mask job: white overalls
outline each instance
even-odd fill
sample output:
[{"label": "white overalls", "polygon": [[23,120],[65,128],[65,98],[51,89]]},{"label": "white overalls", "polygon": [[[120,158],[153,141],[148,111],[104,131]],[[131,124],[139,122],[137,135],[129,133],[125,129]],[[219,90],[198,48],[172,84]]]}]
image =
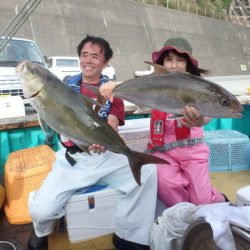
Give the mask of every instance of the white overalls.
[{"label": "white overalls", "polygon": [[116,224],[116,228],[115,232],[120,238],[141,244],[148,245],[148,240],[149,232],[154,220],[157,192],[157,181],[156,168],[154,164],[144,165],[142,168],[142,185],[138,186],[135,181],[131,172],[126,155],[116,154],[108,151],[103,154],[92,153],[92,155],[85,153],[77,153],[71,156],[76,160],[76,164],[72,167],[65,158],[65,149],[63,148],[56,153],[56,160],[51,171],[38,191],[31,192],[29,198],[29,210],[33,220],[34,227],[36,234],[40,237],[48,235],[52,233],[54,228],[55,220],[65,215],[64,207],[67,201],[77,189],[91,185],[100,181],[109,184],[109,186],[117,190],[120,194],[117,201]]}]

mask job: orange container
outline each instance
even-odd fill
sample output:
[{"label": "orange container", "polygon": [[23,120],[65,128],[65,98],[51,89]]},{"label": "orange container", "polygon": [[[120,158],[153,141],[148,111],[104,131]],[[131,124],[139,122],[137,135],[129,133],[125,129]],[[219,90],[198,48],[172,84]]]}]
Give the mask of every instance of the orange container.
[{"label": "orange container", "polygon": [[7,200],[4,207],[7,218],[10,223],[15,224],[21,224],[30,223],[32,220],[28,210],[28,196],[31,191],[36,190],[40,187],[43,181],[51,169],[52,165],[55,160],[55,153],[48,145],[43,145],[30,148],[16,151],[11,153],[8,158],[5,165],[5,182],[6,196]]},{"label": "orange container", "polygon": [[5,197],[5,190],[3,186],[1,184],[0,187],[0,208],[1,210],[3,203],[4,205]]}]

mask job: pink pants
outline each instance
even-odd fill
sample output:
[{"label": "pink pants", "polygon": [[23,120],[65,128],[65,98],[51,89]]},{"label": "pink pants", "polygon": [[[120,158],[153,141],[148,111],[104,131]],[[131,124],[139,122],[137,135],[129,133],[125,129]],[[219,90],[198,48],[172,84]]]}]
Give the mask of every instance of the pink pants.
[{"label": "pink pants", "polygon": [[196,205],[206,204],[220,202],[224,202],[225,200],[224,196],[216,191],[210,182],[208,165],[209,149],[206,144],[199,144],[197,145],[173,149],[165,153],[156,152],[154,155],[158,156],[170,162],[170,165],[162,164],[157,164],[158,186],[158,196],[162,202],[164,202],[167,207],[172,206],[180,202],[190,202]]}]

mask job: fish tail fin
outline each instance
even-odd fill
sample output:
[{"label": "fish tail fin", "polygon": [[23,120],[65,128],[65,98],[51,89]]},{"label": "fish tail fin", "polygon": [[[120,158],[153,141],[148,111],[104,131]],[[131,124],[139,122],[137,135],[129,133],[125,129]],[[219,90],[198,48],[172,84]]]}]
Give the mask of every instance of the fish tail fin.
[{"label": "fish tail fin", "polygon": [[152,163],[159,164],[169,164],[169,162],[165,160],[155,156],[144,153],[134,151],[130,151],[127,156],[128,158],[130,167],[133,175],[138,185],[141,185],[141,167],[146,164],[154,164]]}]

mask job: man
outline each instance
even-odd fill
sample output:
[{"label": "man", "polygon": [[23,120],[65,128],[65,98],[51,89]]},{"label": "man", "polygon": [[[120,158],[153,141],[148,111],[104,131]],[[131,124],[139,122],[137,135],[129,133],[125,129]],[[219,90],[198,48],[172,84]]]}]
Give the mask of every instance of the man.
[{"label": "man", "polygon": [[[64,207],[67,201],[78,188],[85,187],[96,183],[100,181],[104,182],[120,192],[117,202],[116,225],[115,234],[113,240],[115,246],[121,250],[126,249],[149,249],[148,244],[148,237],[149,231],[154,219],[155,211],[157,187],[156,172],[155,165],[150,164],[142,167],[142,187],[138,186],[135,181],[131,172],[128,161],[126,156],[109,152],[102,145],[92,144],[90,148],[92,155],[83,152],[75,145],[61,135],[62,145],[65,146],[56,153],[56,160],[51,171],[38,191],[32,192],[29,197],[29,209],[33,220],[34,230],[29,239],[28,246],[30,250],[37,249],[42,249],[47,240],[47,236],[53,232],[55,221],[65,215]],[[77,50],[80,60],[81,74],[68,79],[68,84],[76,91],[90,97],[96,97],[93,93],[85,87],[88,84],[99,86],[110,80],[106,77],[102,75],[102,71],[112,57],[113,53],[108,42],[101,38],[92,36],[88,36],[78,44]],[[118,132],[118,126],[124,124],[124,105],[122,100],[115,98],[111,104],[108,100],[98,113],[101,118],[105,120]]]}]

